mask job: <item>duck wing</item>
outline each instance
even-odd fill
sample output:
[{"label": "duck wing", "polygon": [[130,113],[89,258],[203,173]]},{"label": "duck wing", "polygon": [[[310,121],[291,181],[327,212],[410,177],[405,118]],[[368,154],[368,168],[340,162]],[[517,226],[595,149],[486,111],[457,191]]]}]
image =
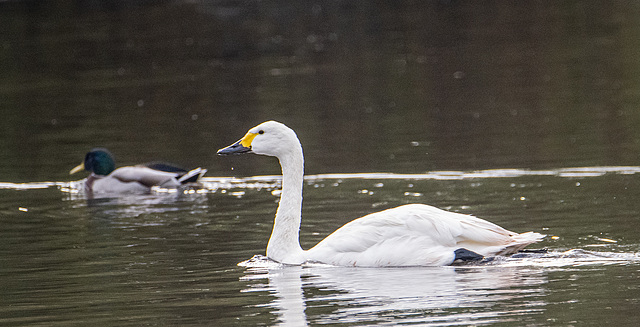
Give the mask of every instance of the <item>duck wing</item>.
[{"label": "duck wing", "polygon": [[150,162],[141,166],[147,167],[151,169],[166,172],[177,173],[176,177],[177,181],[181,184],[198,182],[199,179],[203,177],[207,170],[200,167],[193,169],[189,171],[177,165],[171,163],[163,162]]},{"label": "duck wing", "polygon": [[158,161],[154,161],[154,162],[145,163],[140,165],[141,166],[160,171],[177,173],[181,173],[183,174],[187,172],[187,170],[177,165],[170,163]]},{"label": "duck wing", "polygon": [[136,182],[150,188],[154,186],[177,186],[181,184],[175,179],[182,174],[175,172],[170,172],[154,169],[144,166],[126,166],[115,170],[108,176],[116,179],[121,182],[126,183]]}]

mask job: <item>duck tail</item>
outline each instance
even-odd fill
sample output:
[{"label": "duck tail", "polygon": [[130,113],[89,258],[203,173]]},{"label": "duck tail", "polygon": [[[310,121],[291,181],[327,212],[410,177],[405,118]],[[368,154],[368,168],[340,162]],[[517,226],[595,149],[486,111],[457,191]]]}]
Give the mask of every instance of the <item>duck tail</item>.
[{"label": "duck tail", "polygon": [[177,179],[181,184],[192,183],[198,182],[198,181],[207,171],[207,169],[204,169],[199,167],[189,171]]}]

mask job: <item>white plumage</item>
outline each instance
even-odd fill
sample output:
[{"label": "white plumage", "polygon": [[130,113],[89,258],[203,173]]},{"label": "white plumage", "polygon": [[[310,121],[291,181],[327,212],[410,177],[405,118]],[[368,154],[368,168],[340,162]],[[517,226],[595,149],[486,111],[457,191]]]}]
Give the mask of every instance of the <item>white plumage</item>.
[{"label": "white plumage", "polygon": [[423,204],[410,204],[370,214],[350,222],[337,230],[307,252],[307,259],[336,265],[349,266],[401,266],[446,265],[453,262],[455,249],[463,248],[485,256],[513,253],[540,239],[541,235],[536,233],[517,234],[484,220],[471,216],[446,211]]},{"label": "white plumage", "polygon": [[422,204],[410,204],[370,214],[347,223],[309,250],[303,251],[299,243],[299,232],[301,217],[303,174],[303,159],[302,148],[294,131],[280,123],[270,120],[253,128],[239,141],[218,151],[220,155],[246,153],[253,153],[278,157],[281,165],[283,176],[282,194],[274,222],[274,226],[267,248],[267,255],[270,259],[287,264],[300,264],[310,261],[342,266],[362,266],[371,267],[394,266],[434,266],[451,264],[456,257],[455,250],[465,249],[483,256],[508,255],[516,252],[528,245],[539,241],[545,236],[534,232],[520,234],[512,232],[490,222],[468,215],[450,212]]}]

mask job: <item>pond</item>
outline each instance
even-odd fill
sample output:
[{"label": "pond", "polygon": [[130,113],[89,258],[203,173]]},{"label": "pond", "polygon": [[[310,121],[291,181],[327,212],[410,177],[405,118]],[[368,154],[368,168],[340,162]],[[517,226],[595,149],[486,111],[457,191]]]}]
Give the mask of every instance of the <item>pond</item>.
[{"label": "pond", "polygon": [[73,193],[73,183],[61,183],[44,188],[24,189],[45,184],[2,184],[3,322],[12,325],[141,325],[279,325],[292,326],[324,324],[363,325],[403,324],[442,325],[524,324],[543,325],[600,325],[603,321],[631,326],[636,316],[633,309],[640,300],[638,279],[640,242],[633,226],[639,207],[635,197],[640,187],[640,167],[545,171],[524,170],[461,172],[436,172],[407,176],[388,174],[342,174],[306,176],[301,242],[306,249],[352,218],[402,203],[427,203],[450,210],[475,214],[517,231],[537,230],[549,235],[539,247],[550,249],[547,253],[521,258],[498,258],[487,263],[449,267],[395,268],[352,268],[321,266],[287,267],[263,265],[239,267],[235,264],[264,253],[278,196],[279,178],[268,176],[242,179],[206,178],[203,189],[174,192],[160,190],[148,195],[86,200],[83,194]]},{"label": "pond", "polygon": [[[0,289],[0,325],[22,326],[118,325],[243,326],[367,325],[636,326],[640,299],[640,238],[637,233],[640,208],[640,109],[640,25],[637,4],[598,1],[512,2],[231,1],[66,1],[52,2],[0,1],[0,96]],[[277,160],[261,156],[217,157],[215,151],[239,139],[251,126],[269,119],[281,121],[297,131],[306,156],[301,244],[307,250],[346,222],[366,214],[408,203],[424,203],[455,212],[475,215],[517,232],[536,231],[548,236],[533,248],[547,248],[548,252],[447,267],[352,268],[311,265],[296,267],[241,262],[265,253],[281,188]],[[115,154],[118,166],[160,160],[209,169],[200,189],[155,189],[149,194],[89,198],[77,189],[81,178],[67,175],[90,148],[104,146]]]}]

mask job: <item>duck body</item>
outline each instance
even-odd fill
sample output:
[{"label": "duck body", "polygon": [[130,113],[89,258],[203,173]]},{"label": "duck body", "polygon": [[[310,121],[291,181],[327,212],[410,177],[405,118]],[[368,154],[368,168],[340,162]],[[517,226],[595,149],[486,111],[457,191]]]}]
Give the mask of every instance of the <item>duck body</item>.
[{"label": "duck body", "polygon": [[280,123],[269,120],[253,128],[239,141],[217,152],[222,155],[252,153],[274,156],[279,159],[283,174],[282,191],[271,236],[268,243],[266,253],[270,259],[286,264],[301,264],[307,262],[316,262],[340,266],[385,267],[414,266],[433,266],[448,265],[457,260],[477,260],[487,256],[504,255],[515,253],[530,244],[540,241],[545,235],[533,232],[519,234],[505,229],[488,221],[468,215],[446,211],[425,204],[409,204],[370,214],[347,223],[307,251],[300,248],[299,233],[301,218],[303,176],[303,161],[302,148],[294,131]]},{"label": "duck body", "polygon": [[90,171],[90,175],[86,179],[84,185],[85,191],[92,193],[148,193],[153,186],[173,188],[189,183],[196,182],[206,173],[206,169],[198,168],[188,171],[172,164],[164,163],[153,163],[131,166],[127,166],[115,169],[115,160],[108,150],[101,148],[95,148],[86,154],[85,159],[82,163],[70,171],[70,175],[82,170]]}]

